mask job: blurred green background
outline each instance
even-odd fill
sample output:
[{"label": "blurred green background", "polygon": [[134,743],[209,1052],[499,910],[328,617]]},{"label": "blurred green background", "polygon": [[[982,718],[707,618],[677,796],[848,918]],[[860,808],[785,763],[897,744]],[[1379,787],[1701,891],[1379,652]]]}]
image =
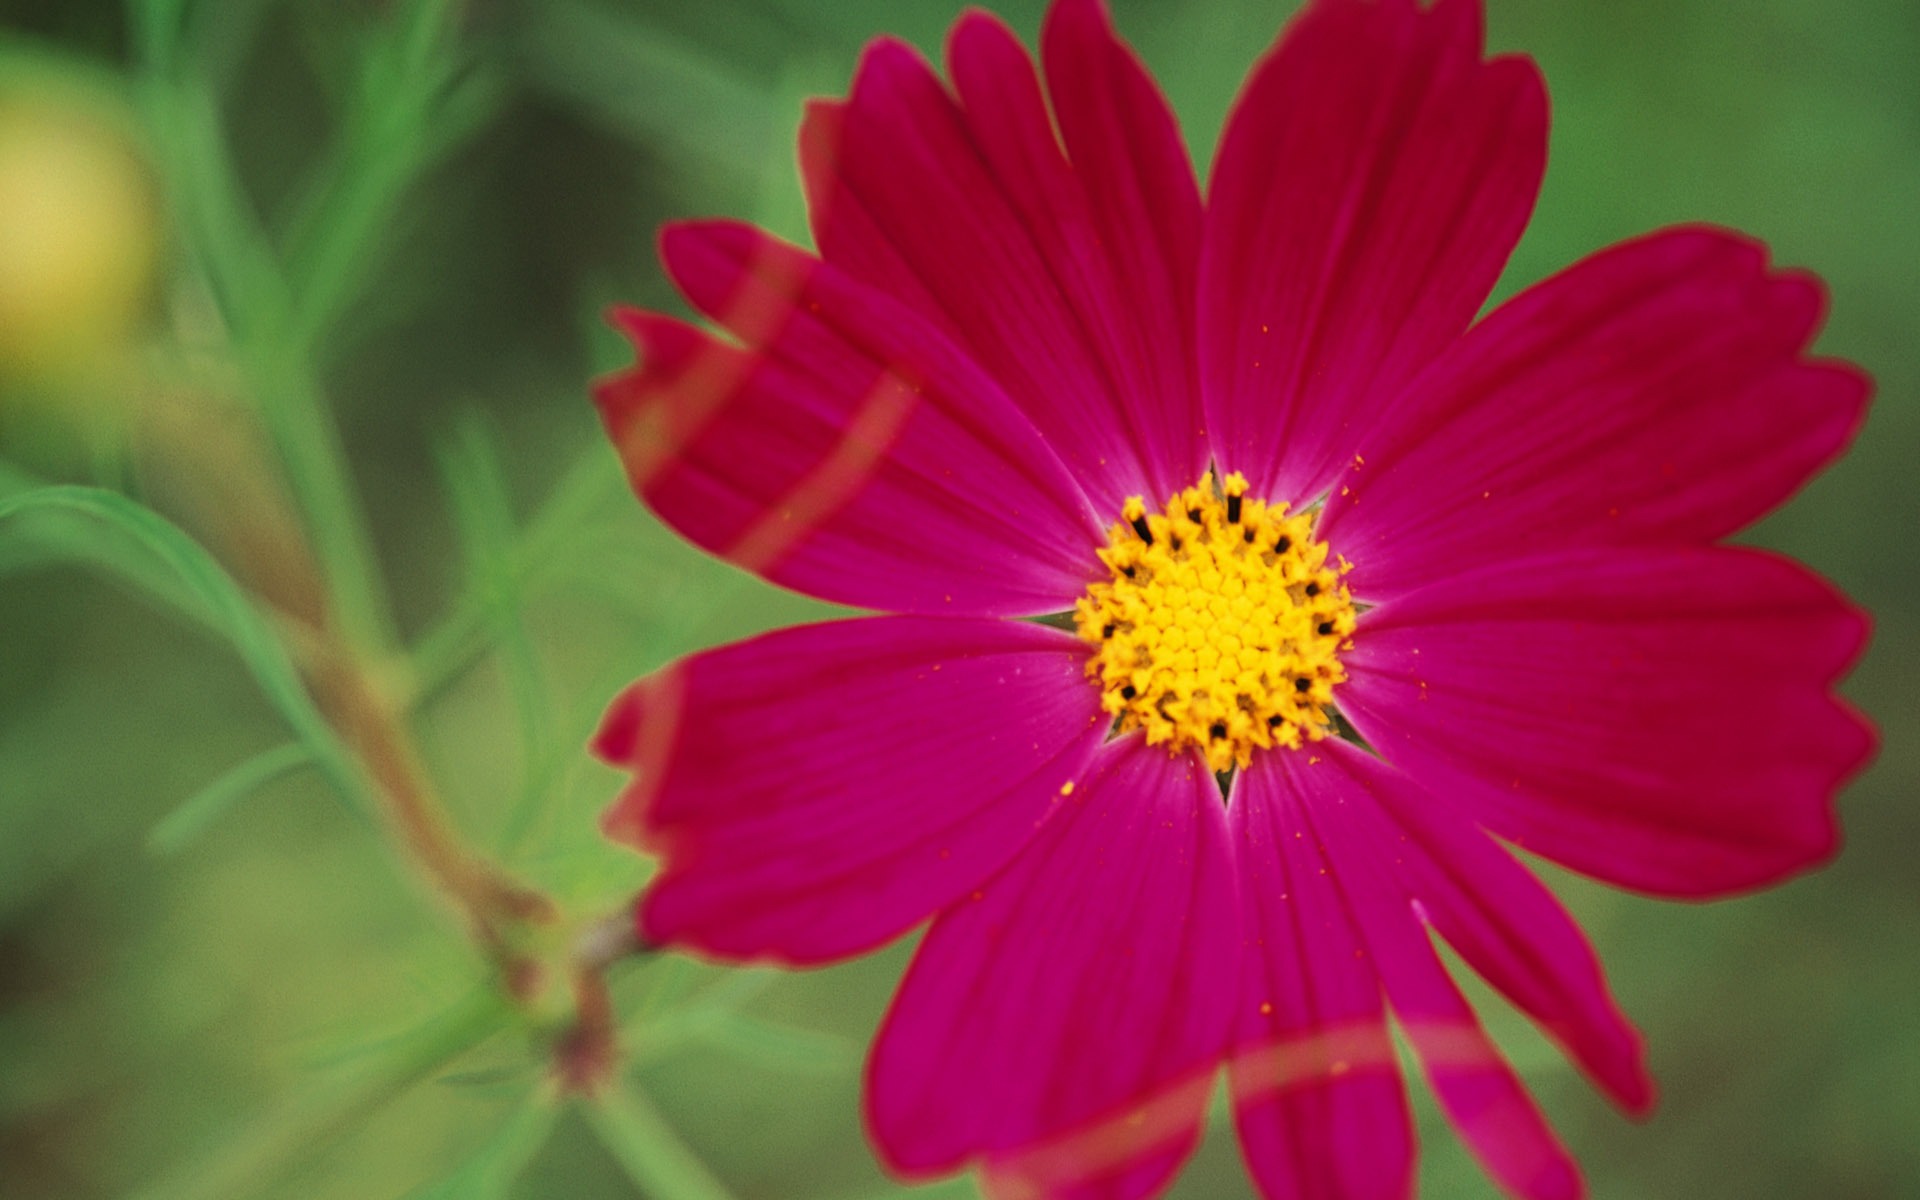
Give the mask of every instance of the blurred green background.
[{"label": "blurred green background", "polygon": [[[676,308],[650,250],[662,219],[724,212],[804,234],[790,141],[804,96],[842,91],[863,40],[886,29],[933,49],[958,4],[785,0],[474,0],[466,5],[320,0],[0,0],[0,502],[47,481],[97,484],[139,498],[222,552],[245,495],[215,490],[165,433],[168,413],[214,413],[220,429],[292,452],[295,497],[320,523],[368,644],[406,647],[379,661],[463,832],[582,921],[617,908],[646,878],[642,859],[601,842],[594,822],[620,781],[579,749],[617,686],[686,651],[826,611],[701,558],[642,513],[599,438],[584,382],[626,355],[597,317],[612,299]],[[0,525],[0,1197],[617,1197],[858,1199],[898,1192],[873,1167],[857,1123],[861,1055],[907,951],[798,975],[659,959],[614,973],[626,1062],[614,1103],[592,1110],[550,1103],[541,1033],[501,1014],[459,923],[288,731],[300,703],[270,689],[274,666],[193,552],[123,516],[31,511]],[[1920,455],[1920,7],[1907,0],[1625,0],[1577,5],[1490,0],[1490,41],[1541,61],[1556,112],[1548,182],[1502,295],[1614,240],[1668,222],[1703,218],[1747,229],[1830,282],[1835,300],[1821,350],[1866,364],[1880,395],[1856,451],[1751,536],[1812,562],[1876,614],[1877,638],[1847,690],[1882,726],[1880,760],[1841,800],[1849,846],[1830,869],[1770,893],[1708,907],[1659,904],[1551,873],[1608,961],[1617,993],[1647,1034],[1664,1102],[1645,1127],[1613,1114],[1530,1028],[1490,1000],[1481,1007],[1586,1165],[1596,1197],[1920,1197],[1920,805],[1916,805],[1920,563],[1912,549]],[[1170,92],[1202,169],[1240,76],[1294,5],[1253,0],[1114,0],[1117,19]],[[1422,1173],[1429,1195],[1494,1194],[1427,1107]],[[1219,1120],[1176,1196],[1250,1195]],[[1031,38],[1040,3],[993,4]],[[963,1179],[928,1194],[974,1195]]]}]

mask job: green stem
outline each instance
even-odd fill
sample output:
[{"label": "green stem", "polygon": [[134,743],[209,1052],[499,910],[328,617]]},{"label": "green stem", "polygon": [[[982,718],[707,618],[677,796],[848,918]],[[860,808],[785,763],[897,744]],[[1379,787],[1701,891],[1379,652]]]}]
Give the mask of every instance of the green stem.
[{"label": "green stem", "polygon": [[585,1104],[585,1114],[598,1137],[644,1194],[657,1200],[733,1200],[732,1195],[678,1136],[650,1101],[634,1088],[614,1086]]},{"label": "green stem", "polygon": [[255,356],[252,373],[256,387],[263,393],[268,423],[298,501],[326,579],[331,612],[349,644],[362,653],[383,657],[396,641],[368,521],[351,474],[340,433],[311,365],[298,350],[290,348]]}]

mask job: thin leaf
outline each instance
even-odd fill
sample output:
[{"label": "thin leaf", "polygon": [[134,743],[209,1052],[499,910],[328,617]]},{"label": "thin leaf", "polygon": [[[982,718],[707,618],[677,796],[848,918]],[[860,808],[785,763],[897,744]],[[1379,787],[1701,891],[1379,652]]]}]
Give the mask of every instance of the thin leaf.
[{"label": "thin leaf", "polygon": [[359,76],[349,99],[339,138],[318,167],[293,225],[287,274],[293,299],[291,336],[297,344],[314,350],[377,266],[379,242],[388,235],[403,198],[425,172],[487,123],[497,111],[505,92],[497,78],[474,67],[457,38],[459,5],[447,0],[412,0],[378,30],[361,58]]},{"label": "thin leaf", "polygon": [[303,1087],[205,1159],[137,1193],[134,1200],[239,1200],[243,1197],[292,1194],[278,1186],[377,1109],[511,1023],[515,1010],[489,985],[481,985],[455,1006],[432,1018],[398,1042],[376,1062],[344,1083]]},{"label": "thin leaf", "polygon": [[[577,459],[494,566],[505,583],[525,604],[552,578],[556,567],[565,561],[566,554],[595,526],[594,515],[625,494],[625,486],[614,456],[598,445]],[[412,707],[425,702],[460,675],[500,634],[501,614],[471,593],[464,595],[444,619],[419,640],[411,656],[414,680],[409,702]]]},{"label": "thin leaf", "polygon": [[632,1087],[614,1087],[585,1105],[585,1113],[592,1129],[632,1181],[651,1200],[732,1200],[731,1194],[683,1142],[649,1101]]},{"label": "thin leaf", "polygon": [[204,833],[212,824],[249,796],[278,779],[314,762],[313,749],[300,743],[292,743],[266,751],[238,765],[183,802],[153,827],[146,842],[149,852],[162,856],[178,853]]},{"label": "thin leaf", "polygon": [[442,1181],[410,1193],[409,1200],[504,1200],[520,1177],[545,1145],[555,1123],[559,1108],[542,1092],[536,1091],[514,1110],[488,1140],[484,1142],[468,1160]]},{"label": "thin leaf", "polygon": [[841,1071],[859,1059],[859,1048],[847,1038],[831,1033],[781,1024],[742,1014],[735,1014],[720,1022],[711,1035],[712,1044],[748,1058],[761,1065],[785,1065],[796,1069],[828,1073]]},{"label": "thin leaf", "polygon": [[135,5],[137,40],[147,55],[140,96],[187,258],[211,292],[281,460],[327,579],[331,607],[349,638],[361,647],[382,652],[394,639],[369,525],[352,482],[339,433],[303,344],[292,337],[293,307],[279,264],[233,164],[214,92],[189,59],[183,6],[171,0],[159,0],[148,10]]},{"label": "thin leaf", "polygon": [[750,187],[758,182],[764,170],[766,148],[776,126],[785,127],[788,118],[776,110],[771,89],[711,56],[689,41],[598,4],[569,0],[528,7],[534,22],[517,38],[529,75],[540,85],[577,104],[615,132],[651,143],[664,142],[696,161],[716,167]]},{"label": "thin leaf", "polygon": [[[232,644],[266,696],[341,795],[365,805],[363,785],[352,762],[313,703],[272,627],[244,592],[202,546],[158,514],[119,494],[90,488],[55,485],[0,499],[0,561],[5,560],[4,548],[18,538],[31,538],[61,557],[105,567],[136,587],[197,618]],[[83,519],[60,523],[60,517]]]},{"label": "thin leaf", "polygon": [[470,593],[488,613],[498,634],[509,686],[520,723],[523,775],[516,815],[527,809],[539,790],[538,782],[561,753],[553,717],[555,706],[545,672],[521,614],[526,602],[519,593],[519,580],[502,566],[509,561],[517,535],[497,434],[476,413],[457,424],[452,439],[441,446],[439,457],[464,555]]},{"label": "thin leaf", "polygon": [[682,1027],[685,1035],[672,1038],[670,1043],[649,1036],[636,1051],[637,1062],[660,1057],[668,1050],[689,1042],[711,1047],[751,1061],[756,1066],[825,1074],[841,1072],[858,1060],[858,1049],[849,1039],[833,1034],[789,1026],[738,1013],[719,1013]]}]

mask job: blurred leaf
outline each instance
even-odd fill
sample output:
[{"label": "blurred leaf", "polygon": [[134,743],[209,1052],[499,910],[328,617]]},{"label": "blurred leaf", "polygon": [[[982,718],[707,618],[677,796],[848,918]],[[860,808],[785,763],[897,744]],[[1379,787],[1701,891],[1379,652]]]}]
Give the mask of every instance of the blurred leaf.
[{"label": "blurred leaf", "polygon": [[883,1191],[863,1194],[858,1200],[896,1200],[903,1196],[919,1197],[926,1200],[971,1200],[982,1195],[972,1173],[965,1173],[922,1186],[899,1185]]},{"label": "blurred leaf", "polygon": [[551,690],[521,615],[526,600],[520,593],[522,580],[508,568],[517,534],[496,433],[478,414],[470,413],[456,427],[452,438],[439,447],[439,458],[465,560],[468,589],[478,606],[486,611],[501,644],[509,685],[520,721],[523,778],[520,808],[526,807],[557,751]]},{"label": "blurred leaf", "polygon": [[480,985],[459,1002],[395,1041],[379,1060],[344,1083],[303,1087],[206,1159],[139,1192],[134,1200],[209,1200],[286,1194],[276,1186],[382,1105],[508,1025],[514,1012],[490,985]]},{"label": "blurred leaf", "polygon": [[0,496],[5,496],[44,485],[42,482],[22,469],[0,459]]},{"label": "blurred leaf", "polygon": [[450,0],[414,0],[397,6],[394,16],[374,32],[360,59],[360,74],[348,101],[338,139],[318,167],[293,226],[286,270],[292,301],[291,339],[312,352],[373,271],[380,240],[391,231],[393,216],[406,192],[426,170],[494,118],[504,93],[497,77],[475,68],[459,42],[458,15],[462,6]]},{"label": "blurred leaf", "polygon": [[147,840],[150,852],[160,855],[171,855],[183,849],[241,801],[268,784],[315,760],[310,746],[294,743],[268,750],[240,764],[182,803],[153,827]]},{"label": "blurred leaf", "polygon": [[[551,578],[553,570],[596,524],[594,513],[626,492],[614,455],[598,444],[578,458],[549,494],[511,544],[492,563],[503,582],[524,604]],[[500,636],[502,614],[476,594],[465,593],[446,617],[417,642],[412,657],[414,679],[410,704],[418,706],[452,681]]]},{"label": "blurred leaf", "polygon": [[731,1200],[731,1194],[676,1134],[650,1102],[634,1089],[613,1087],[584,1106],[591,1127],[637,1187],[651,1200]]},{"label": "blurred leaf", "polygon": [[525,1061],[445,1074],[438,1077],[434,1082],[441,1086],[459,1089],[484,1089],[507,1083],[524,1081],[535,1071],[537,1064],[530,1060]]},{"label": "blurred leaf", "polygon": [[139,93],[180,230],[182,251],[209,288],[285,470],[327,577],[331,607],[350,638],[362,648],[383,649],[393,641],[381,579],[367,521],[348,471],[339,433],[308,359],[306,344],[293,336],[294,308],[280,266],[235,169],[212,86],[189,58],[181,30],[187,11],[177,0],[157,0],[151,5],[134,4],[136,39],[146,63]]},{"label": "blurred leaf", "polygon": [[790,1026],[736,1013],[720,1015],[702,1034],[702,1040],[712,1046],[751,1060],[756,1065],[825,1073],[842,1071],[858,1061],[860,1050],[852,1041],[840,1035]]},{"label": "blurred leaf", "polygon": [[704,48],[599,4],[577,0],[558,0],[529,7],[534,15],[518,41],[528,72],[539,85],[572,101],[619,134],[666,143],[691,158],[713,165],[751,186],[762,177],[767,149],[777,133],[784,140],[786,118],[775,109],[772,89],[708,54]]},{"label": "blurred leaf", "polygon": [[54,485],[0,499],[0,566],[7,562],[12,546],[26,539],[51,557],[97,565],[207,625],[230,642],[266,695],[344,799],[363,800],[360,777],[306,691],[298,673],[267,619],[203,547],[156,513],[116,493],[80,487]]},{"label": "blurred leaf", "polygon": [[543,1148],[554,1126],[559,1107],[539,1091],[528,1097],[465,1163],[441,1182],[412,1192],[408,1200],[505,1200],[516,1181]]},{"label": "blurred leaf", "polygon": [[173,211],[182,230],[181,247],[208,286],[226,328],[237,341],[265,343],[285,327],[289,303],[272,248],[241,185],[220,123],[217,99],[201,79],[170,63],[155,63],[142,83],[141,97]]}]

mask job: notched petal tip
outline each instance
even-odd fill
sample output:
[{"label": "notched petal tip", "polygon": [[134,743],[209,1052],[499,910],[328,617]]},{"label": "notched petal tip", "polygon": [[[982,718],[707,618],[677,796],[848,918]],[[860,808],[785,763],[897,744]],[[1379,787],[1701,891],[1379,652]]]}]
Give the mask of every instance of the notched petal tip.
[{"label": "notched petal tip", "polygon": [[643,704],[637,693],[643,685],[635,684],[615,698],[604,713],[599,727],[589,743],[590,752],[606,764],[614,766],[628,766],[637,747]]},{"label": "notched petal tip", "polygon": [[1048,9],[1042,25],[1042,44],[1049,44],[1059,38],[1061,50],[1093,49],[1109,45],[1118,40],[1110,11],[1104,0],[1059,0]]}]

